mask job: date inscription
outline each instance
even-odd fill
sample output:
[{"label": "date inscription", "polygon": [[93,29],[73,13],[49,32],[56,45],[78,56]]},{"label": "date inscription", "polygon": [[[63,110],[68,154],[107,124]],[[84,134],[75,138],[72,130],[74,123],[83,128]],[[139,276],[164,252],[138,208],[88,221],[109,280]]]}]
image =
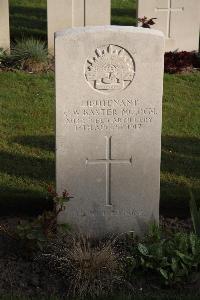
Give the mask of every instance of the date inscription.
[{"label": "date inscription", "polygon": [[156,107],[146,106],[144,107],[139,99],[124,99],[120,100],[110,99],[105,99],[103,100],[91,100],[83,101],[79,107],[74,107],[69,109],[64,112],[65,120],[65,126],[76,131],[103,131],[128,130],[137,130],[149,125],[152,123],[158,114]]}]

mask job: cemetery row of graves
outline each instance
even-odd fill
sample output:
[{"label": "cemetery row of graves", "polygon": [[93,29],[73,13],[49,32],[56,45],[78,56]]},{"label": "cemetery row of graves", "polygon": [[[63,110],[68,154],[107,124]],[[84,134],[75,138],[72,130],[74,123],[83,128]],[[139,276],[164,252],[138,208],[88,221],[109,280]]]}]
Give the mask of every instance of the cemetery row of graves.
[{"label": "cemetery row of graves", "polygon": [[[200,71],[198,1],[166,1],[165,5],[153,0],[128,0],[90,0],[82,1],[60,0],[60,7],[57,0],[9,0],[10,32],[7,50],[2,49],[0,53],[0,300],[52,299],[145,300],[199,299],[200,291],[200,133]],[[93,25],[123,25],[132,27],[96,27],[77,29],[76,26]],[[69,30],[55,35],[55,56],[53,51],[54,43],[53,34],[57,29],[74,26]],[[180,30],[182,13],[185,20],[184,39]],[[8,0],[0,0],[0,6],[8,7]],[[0,11],[0,24],[5,14]],[[165,22],[161,22],[161,29],[159,21],[165,16]],[[157,32],[153,28],[162,30],[164,34]],[[179,46],[182,51],[173,51]],[[133,28],[136,24],[143,28]],[[139,23],[136,16],[141,17]]]},{"label": "cemetery row of graves", "polygon": [[199,15],[200,5],[198,0],[191,0],[190,2],[183,0],[178,2],[169,0],[162,2],[155,0],[150,1],[146,0],[141,0],[137,2],[136,0],[102,0],[101,2],[88,0],[81,1],[77,0],[63,0],[58,4],[52,0],[38,0],[27,5],[26,0],[21,1],[11,0],[2,0],[0,9],[1,23],[0,47],[9,50],[11,44],[12,48],[12,41],[23,36],[33,36],[42,38],[48,41],[49,52],[53,53],[54,47],[54,33],[65,28],[83,26],[120,25],[136,25],[139,19],[148,29],[148,25],[153,25],[155,29],[161,30],[165,36],[165,51],[199,51]]}]

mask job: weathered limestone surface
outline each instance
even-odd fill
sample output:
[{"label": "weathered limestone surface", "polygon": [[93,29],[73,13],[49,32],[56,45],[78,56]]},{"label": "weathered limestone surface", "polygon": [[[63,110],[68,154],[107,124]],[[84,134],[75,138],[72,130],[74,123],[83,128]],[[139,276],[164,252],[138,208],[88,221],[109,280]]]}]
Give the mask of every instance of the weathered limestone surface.
[{"label": "weathered limestone surface", "polygon": [[166,51],[195,51],[199,49],[199,45],[200,9],[200,0],[138,0],[138,17],[142,17],[145,16],[149,18],[153,17],[157,17],[156,24],[152,28],[160,30],[165,34],[166,40]]},{"label": "weathered limestone surface", "polygon": [[10,47],[10,37],[9,20],[9,4],[8,0],[0,0],[0,48],[2,48],[5,50],[9,51]]},{"label": "weathered limestone surface", "polygon": [[144,232],[147,224],[152,220],[159,220],[160,166],[163,75],[164,37],[162,32],[140,28],[109,26],[70,29],[57,33],[55,42],[56,66],[56,165],[57,190],[59,194],[67,188],[74,197],[67,205],[66,210],[60,218],[60,222],[69,222],[75,228],[85,233],[98,236],[108,233],[118,233],[133,230],[140,234]]},{"label": "weathered limestone surface", "polygon": [[54,47],[54,33],[57,31],[62,30],[67,28],[83,26],[106,25],[110,25],[111,13],[111,0],[47,0],[48,22],[48,46],[51,52],[53,51]]}]

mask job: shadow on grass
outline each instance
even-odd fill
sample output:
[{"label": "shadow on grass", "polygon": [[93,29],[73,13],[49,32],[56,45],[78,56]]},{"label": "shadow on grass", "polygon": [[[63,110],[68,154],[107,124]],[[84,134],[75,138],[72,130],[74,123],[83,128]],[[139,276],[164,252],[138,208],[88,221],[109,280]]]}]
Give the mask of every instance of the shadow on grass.
[{"label": "shadow on grass", "polygon": [[42,149],[48,151],[55,152],[55,136],[53,135],[46,135],[44,136],[20,136],[14,139],[14,142],[18,143],[24,146],[28,146],[30,147]]},{"label": "shadow on grass", "polygon": [[[1,151],[0,154],[0,172],[9,176],[17,179],[16,181],[11,179],[13,187],[4,186],[2,182],[0,186],[0,215],[12,215],[16,214],[19,215],[26,214],[33,215],[41,213],[45,209],[51,208],[51,203],[46,199],[47,193],[45,190],[40,187],[40,181],[43,187],[46,182],[46,189],[51,181],[55,181],[55,161],[48,158],[44,158],[29,156],[25,156],[18,154]],[[49,135],[50,136],[18,136],[13,142],[24,146],[28,146],[31,148],[39,148],[48,152],[54,151],[54,137]],[[26,182],[30,182],[30,187],[27,187],[27,183],[23,184],[24,180]],[[22,183],[20,187],[20,182]]]},{"label": "shadow on grass", "polygon": [[161,183],[160,198],[161,198],[160,205],[160,214],[166,217],[171,217],[188,218],[190,215],[189,204],[190,194],[189,196],[189,191],[186,185],[175,182],[166,181],[161,179]]},{"label": "shadow on grass", "polygon": [[132,26],[136,26],[136,9],[132,8],[128,8],[120,7],[118,8],[112,8],[111,12],[112,16],[112,22],[111,20],[112,25],[117,25]]},{"label": "shadow on grass", "polygon": [[35,157],[29,156],[25,156],[17,154],[12,153],[8,153],[4,151],[0,151],[1,162],[0,171],[1,173],[5,173],[11,176],[19,177],[37,180],[50,181],[54,180],[54,161],[52,161],[48,159],[43,159]]},{"label": "shadow on grass", "polygon": [[10,8],[10,19],[11,39],[14,41],[23,38],[27,37],[31,37],[47,41],[47,12],[45,8],[37,8],[31,7],[15,6],[11,5]]},{"label": "shadow on grass", "polygon": [[129,17],[131,18],[136,17],[136,10],[133,8],[128,8],[121,7],[117,8],[112,8],[112,16],[123,17],[121,18],[125,17]]},{"label": "shadow on grass", "polygon": [[25,190],[19,188],[21,187],[15,188],[8,188],[7,186],[5,191],[5,187],[0,185],[0,216],[19,216],[28,215],[32,216],[40,214],[45,210],[51,210],[53,205],[51,201],[47,198],[47,193],[29,189]]},{"label": "shadow on grass", "polygon": [[[43,7],[39,8],[40,7],[28,7],[17,5],[10,5],[10,18],[11,40],[14,41],[23,38],[31,37],[47,41],[47,9]],[[136,26],[136,10],[134,7],[134,2],[132,3],[133,7],[128,8],[123,6],[119,7],[112,7],[112,25]]]},{"label": "shadow on grass", "polygon": [[184,137],[180,137],[164,136],[162,139],[162,156],[161,169],[163,176],[161,182],[161,214],[168,216],[174,216],[185,217],[189,216],[189,201],[190,197],[189,192],[189,187],[192,191],[197,201],[200,202],[200,186],[197,185],[196,182],[200,181],[200,161],[199,154],[200,144],[200,140],[196,138]]},{"label": "shadow on grass", "polygon": [[163,141],[162,156],[162,163],[161,167],[163,171],[174,174],[178,176],[183,176],[189,179],[200,179],[200,159],[198,155],[200,147],[200,140],[193,138],[182,138],[164,137]]},{"label": "shadow on grass", "polygon": [[[162,158],[161,169],[162,173],[161,186],[161,203],[160,208],[161,214],[168,216],[189,217],[189,194],[188,185],[194,193],[196,199],[200,202],[200,187],[197,183],[200,179],[200,161],[199,157],[200,141],[198,138],[165,136],[162,139]],[[45,193],[37,190],[37,186],[34,187],[34,180],[40,180],[47,183],[55,180],[55,165],[54,161],[48,158],[42,158],[27,156],[1,151],[0,156],[1,160],[0,171],[11,176],[19,177],[23,182],[23,177],[33,181],[32,188],[25,190],[21,186],[11,189],[6,187],[0,186],[0,198],[1,212],[10,211],[28,211],[34,213],[43,209],[49,205],[45,198]],[[53,134],[46,136],[20,136],[15,138],[14,142],[24,146],[28,146],[32,149],[36,148],[51,152],[55,152],[54,138]]]},{"label": "shadow on grass", "polygon": [[200,139],[192,137],[179,137],[167,136],[163,136],[162,139],[162,145],[164,150],[166,150],[174,152],[178,154],[183,154],[188,156],[189,157],[193,157],[195,156],[199,158],[200,150]]}]

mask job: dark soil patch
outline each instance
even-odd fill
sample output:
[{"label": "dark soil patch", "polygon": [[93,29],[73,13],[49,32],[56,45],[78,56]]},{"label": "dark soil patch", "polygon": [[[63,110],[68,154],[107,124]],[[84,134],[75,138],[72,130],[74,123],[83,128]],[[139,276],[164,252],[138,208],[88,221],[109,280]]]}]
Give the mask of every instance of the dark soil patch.
[{"label": "dark soil patch", "polygon": [[[23,250],[19,248],[18,243],[8,236],[2,233],[0,236],[0,296],[10,293],[17,294],[22,294],[28,296],[41,296],[55,295],[62,296],[67,295],[67,284],[60,275],[53,272],[51,268],[40,261],[40,253],[28,255],[22,252]],[[145,293],[154,292],[158,289],[160,292],[160,287],[155,284],[156,280],[153,276],[150,278],[142,278],[133,284],[126,283],[126,290],[130,290],[130,293],[140,292]],[[165,218],[161,217],[160,225],[170,231],[183,231],[190,232],[192,228],[191,220],[184,220]],[[2,226],[7,225],[10,227],[16,227],[21,218],[1,218],[0,223]],[[185,292],[190,292],[194,288],[199,290],[199,283],[200,281],[197,274],[193,284],[185,287]]]}]

